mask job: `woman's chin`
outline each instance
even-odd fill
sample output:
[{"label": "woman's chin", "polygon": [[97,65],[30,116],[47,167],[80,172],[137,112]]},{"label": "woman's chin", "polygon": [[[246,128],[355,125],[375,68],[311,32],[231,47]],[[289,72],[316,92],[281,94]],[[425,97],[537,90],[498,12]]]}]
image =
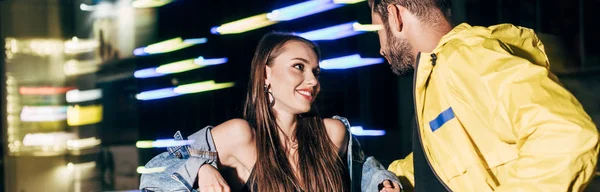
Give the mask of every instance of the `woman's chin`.
[{"label": "woman's chin", "polygon": [[302,110],[301,110],[300,114],[304,114],[310,112],[311,108],[310,107]]},{"label": "woman's chin", "polygon": [[300,107],[302,108],[297,108],[296,110],[297,114],[302,115],[300,114],[304,114],[310,112],[311,108],[309,107]]}]

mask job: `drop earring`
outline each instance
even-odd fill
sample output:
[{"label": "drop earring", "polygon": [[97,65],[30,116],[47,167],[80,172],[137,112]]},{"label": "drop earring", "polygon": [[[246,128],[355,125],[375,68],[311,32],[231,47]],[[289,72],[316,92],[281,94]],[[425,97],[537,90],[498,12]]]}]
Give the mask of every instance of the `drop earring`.
[{"label": "drop earring", "polygon": [[273,107],[275,103],[273,93],[269,91],[270,87],[270,85],[266,84],[265,83],[264,88],[265,93],[267,96],[267,101],[269,108],[272,108]]}]

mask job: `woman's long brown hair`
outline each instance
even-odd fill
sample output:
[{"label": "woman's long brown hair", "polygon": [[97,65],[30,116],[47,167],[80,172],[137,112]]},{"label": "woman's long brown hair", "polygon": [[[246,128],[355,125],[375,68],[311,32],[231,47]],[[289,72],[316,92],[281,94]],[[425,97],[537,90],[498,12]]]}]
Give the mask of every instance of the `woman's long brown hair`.
[{"label": "woman's long brown hair", "polygon": [[297,128],[295,134],[298,147],[298,168],[301,178],[297,178],[290,163],[278,133],[279,129],[275,119],[275,115],[269,105],[268,96],[265,91],[266,65],[273,65],[273,60],[280,54],[285,43],[291,41],[298,41],[308,44],[314,51],[320,61],[320,53],[316,44],[304,38],[290,34],[273,32],[264,36],[257,47],[251,66],[251,74],[244,109],[244,117],[255,130],[256,137],[257,159],[253,169],[253,177],[249,179],[248,185],[255,186],[260,191],[276,192],[281,191],[349,191],[347,171],[342,160],[339,156],[335,146],[329,138],[323,122],[314,104],[311,106],[311,111],[298,117],[297,122]]}]

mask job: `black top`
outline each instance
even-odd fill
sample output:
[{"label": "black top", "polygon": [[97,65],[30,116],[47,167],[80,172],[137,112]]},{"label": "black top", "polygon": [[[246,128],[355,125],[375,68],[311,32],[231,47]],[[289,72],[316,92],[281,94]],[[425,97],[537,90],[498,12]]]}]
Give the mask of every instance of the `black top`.
[{"label": "black top", "polygon": [[[254,174],[254,170],[253,168],[249,177],[241,191],[242,192],[259,192],[258,187],[256,183],[251,183],[251,180],[253,180]],[[293,191],[297,191],[295,190],[290,190]]]},{"label": "black top", "polygon": [[414,166],[415,192],[440,192],[447,191],[446,189],[433,172],[425,157],[418,132],[419,127],[414,119],[413,121],[413,132],[412,136],[413,162]]},{"label": "black top", "polygon": [[[242,192],[250,192],[252,191],[256,192],[258,191],[256,183],[252,184],[251,185],[250,181],[253,180],[254,173],[254,169],[252,169],[250,176],[249,175],[248,179],[244,185],[244,186],[241,191]],[[254,190],[251,190],[252,189]]]}]

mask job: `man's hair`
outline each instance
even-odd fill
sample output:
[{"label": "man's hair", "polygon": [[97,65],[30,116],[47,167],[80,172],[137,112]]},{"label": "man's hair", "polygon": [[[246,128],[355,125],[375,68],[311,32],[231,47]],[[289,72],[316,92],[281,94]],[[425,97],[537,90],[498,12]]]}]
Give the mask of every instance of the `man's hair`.
[{"label": "man's hair", "polygon": [[399,5],[407,8],[410,12],[414,14],[423,22],[438,22],[438,12],[432,10],[438,9],[443,15],[447,21],[451,22],[451,9],[452,5],[451,0],[369,0],[368,2],[370,7],[373,12],[378,13],[381,17],[383,22],[387,24],[388,15],[387,6],[391,4]]}]

